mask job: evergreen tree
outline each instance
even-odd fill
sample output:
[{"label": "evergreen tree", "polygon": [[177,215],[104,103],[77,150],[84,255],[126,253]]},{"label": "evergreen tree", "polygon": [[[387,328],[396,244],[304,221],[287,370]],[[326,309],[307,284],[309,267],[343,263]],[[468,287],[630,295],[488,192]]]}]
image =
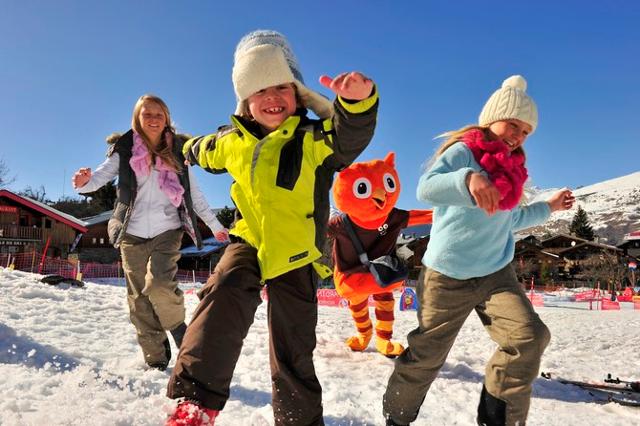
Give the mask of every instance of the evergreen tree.
[{"label": "evergreen tree", "polygon": [[99,189],[91,193],[83,194],[79,194],[84,198],[66,197],[61,197],[58,201],[51,203],[52,207],[63,212],[71,215],[77,218],[84,218],[97,215],[106,211],[113,209],[116,197],[116,186],[112,180]]},{"label": "evergreen tree", "polygon": [[570,233],[578,237],[589,241],[593,241],[595,237],[595,234],[591,225],[588,218],[586,211],[581,208],[581,206],[578,206],[578,209],[569,227]]},{"label": "evergreen tree", "polygon": [[85,198],[61,197],[60,199],[52,203],[50,206],[60,211],[71,215],[79,219],[97,215],[103,211],[96,209],[95,205],[92,205],[90,201]]},{"label": "evergreen tree", "polygon": [[232,209],[226,206],[218,212],[216,216],[217,218],[220,222],[225,228],[230,228],[233,223],[235,219],[235,209]]},{"label": "evergreen tree", "polygon": [[97,190],[91,193],[81,194],[86,197],[87,196],[92,198],[90,202],[94,207],[97,212],[96,214],[101,213],[105,211],[110,210],[114,208],[115,201],[117,197],[117,189],[114,183],[115,180],[109,182]]}]

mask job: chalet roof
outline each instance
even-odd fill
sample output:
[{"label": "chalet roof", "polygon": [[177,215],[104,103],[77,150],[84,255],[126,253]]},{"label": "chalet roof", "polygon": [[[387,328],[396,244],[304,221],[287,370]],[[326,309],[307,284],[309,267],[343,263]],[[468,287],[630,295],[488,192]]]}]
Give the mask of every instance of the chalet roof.
[{"label": "chalet roof", "polygon": [[82,218],[82,220],[88,225],[86,226],[90,226],[101,223],[106,222],[109,220],[113,212],[113,210],[109,210],[93,216]]},{"label": "chalet roof", "polygon": [[[112,214],[113,210],[108,210],[93,216],[82,218],[83,222],[84,220],[88,227],[89,226],[105,222],[109,220]],[[220,208],[212,208],[212,212],[217,215],[222,209]]]},{"label": "chalet roof", "polygon": [[626,249],[633,248],[640,248],[640,239],[633,239],[631,240],[626,240],[616,246],[619,248],[622,249],[628,248]]},{"label": "chalet roof", "polygon": [[516,257],[520,256],[525,253],[537,253],[557,259],[561,257],[558,254],[543,250],[539,247],[532,243],[528,242],[523,242],[525,243],[520,250],[516,250],[514,256]]},{"label": "chalet roof", "polygon": [[87,224],[83,221],[71,215],[62,212],[49,206],[44,203],[34,200],[28,197],[17,194],[5,189],[0,189],[0,198],[7,198],[25,207],[36,211],[65,224],[73,228],[82,233],[87,232]]},{"label": "chalet roof", "polygon": [[560,258],[561,257],[557,254],[551,253],[552,252],[542,251],[541,249],[540,253],[542,253],[542,254],[556,258]]},{"label": "chalet roof", "polygon": [[635,231],[624,235],[624,241],[640,240],[640,231]]},{"label": "chalet roof", "polygon": [[515,234],[514,237],[514,241],[516,242],[523,241],[532,242],[536,243],[540,241],[538,239],[535,235],[529,234]]},{"label": "chalet roof", "polygon": [[618,247],[600,243],[597,243],[589,241],[584,242],[576,245],[572,247],[569,247],[559,251],[558,252],[559,255],[563,255],[572,251],[577,251],[575,250],[583,249],[586,247],[593,247],[616,252],[622,252],[622,250]]},{"label": "chalet roof", "polygon": [[566,240],[570,240],[578,242],[588,242],[588,240],[583,239],[579,237],[569,234],[560,233],[548,238],[541,241],[541,244],[545,246],[549,246],[553,241],[562,239]]},{"label": "chalet roof", "polygon": [[182,257],[203,257],[215,252],[226,246],[229,243],[222,243],[216,240],[214,236],[203,240],[203,246],[200,250],[194,245],[188,246],[180,250]]}]

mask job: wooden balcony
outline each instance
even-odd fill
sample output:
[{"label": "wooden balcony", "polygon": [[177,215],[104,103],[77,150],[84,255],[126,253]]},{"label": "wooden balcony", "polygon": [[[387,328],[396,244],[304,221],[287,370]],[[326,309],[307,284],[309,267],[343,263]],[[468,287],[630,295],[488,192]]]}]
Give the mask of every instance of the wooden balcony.
[{"label": "wooden balcony", "polygon": [[21,226],[9,224],[0,224],[0,238],[22,239],[27,240],[33,240],[42,241],[42,229],[34,227]]}]

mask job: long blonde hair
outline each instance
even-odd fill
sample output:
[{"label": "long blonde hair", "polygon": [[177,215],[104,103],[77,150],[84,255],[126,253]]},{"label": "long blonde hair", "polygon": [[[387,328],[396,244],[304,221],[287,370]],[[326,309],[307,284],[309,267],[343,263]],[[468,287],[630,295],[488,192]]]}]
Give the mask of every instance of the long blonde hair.
[{"label": "long blonde hair", "polygon": [[[173,125],[168,107],[162,99],[152,94],[145,94],[138,99],[133,110],[131,124],[132,129],[141,136],[148,150],[152,157],[153,164],[157,155],[164,163],[179,173],[182,169],[182,165],[178,162],[173,153],[173,146],[175,135],[175,129]],[[166,121],[166,127],[161,137],[160,142],[157,146],[153,146],[149,138],[144,131],[140,122],[139,114],[142,108],[146,102],[151,102],[161,107],[164,113]]]},{"label": "long blonde hair", "polygon": [[[444,142],[438,147],[433,157],[427,163],[428,166],[432,165],[434,161],[455,143],[461,141],[465,133],[471,130],[479,130],[483,132],[486,139],[490,139],[494,136],[490,132],[489,125],[483,126],[471,124],[473,125],[467,125],[459,129],[445,132],[435,138],[437,139],[444,138]],[[520,146],[512,152],[522,155],[526,157],[524,149]]]}]

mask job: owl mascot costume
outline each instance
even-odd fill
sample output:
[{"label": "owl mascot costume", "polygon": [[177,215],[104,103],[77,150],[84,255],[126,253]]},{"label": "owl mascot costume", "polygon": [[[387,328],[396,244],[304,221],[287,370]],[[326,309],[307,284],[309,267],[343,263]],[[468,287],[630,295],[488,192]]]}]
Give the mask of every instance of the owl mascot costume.
[{"label": "owl mascot costume", "polygon": [[432,210],[402,210],[394,207],[398,199],[400,191],[400,183],[394,163],[395,155],[391,151],[384,159],[354,163],[339,173],[333,187],[333,196],[336,206],[343,214],[333,216],[329,222],[329,236],[333,238],[334,281],[337,293],[347,301],[358,333],[348,338],[346,344],[352,351],[365,351],[373,335],[373,327],[369,314],[369,295],[373,297],[376,321],[375,328],[376,339],[375,344],[376,350],[387,357],[397,357],[404,349],[402,345],[391,340],[394,320],[394,299],[392,291],[403,286],[404,279],[382,287],[367,267],[362,261],[348,228],[349,224],[369,259],[374,259],[389,255],[395,256],[396,242],[401,230],[410,226],[432,223]]}]

